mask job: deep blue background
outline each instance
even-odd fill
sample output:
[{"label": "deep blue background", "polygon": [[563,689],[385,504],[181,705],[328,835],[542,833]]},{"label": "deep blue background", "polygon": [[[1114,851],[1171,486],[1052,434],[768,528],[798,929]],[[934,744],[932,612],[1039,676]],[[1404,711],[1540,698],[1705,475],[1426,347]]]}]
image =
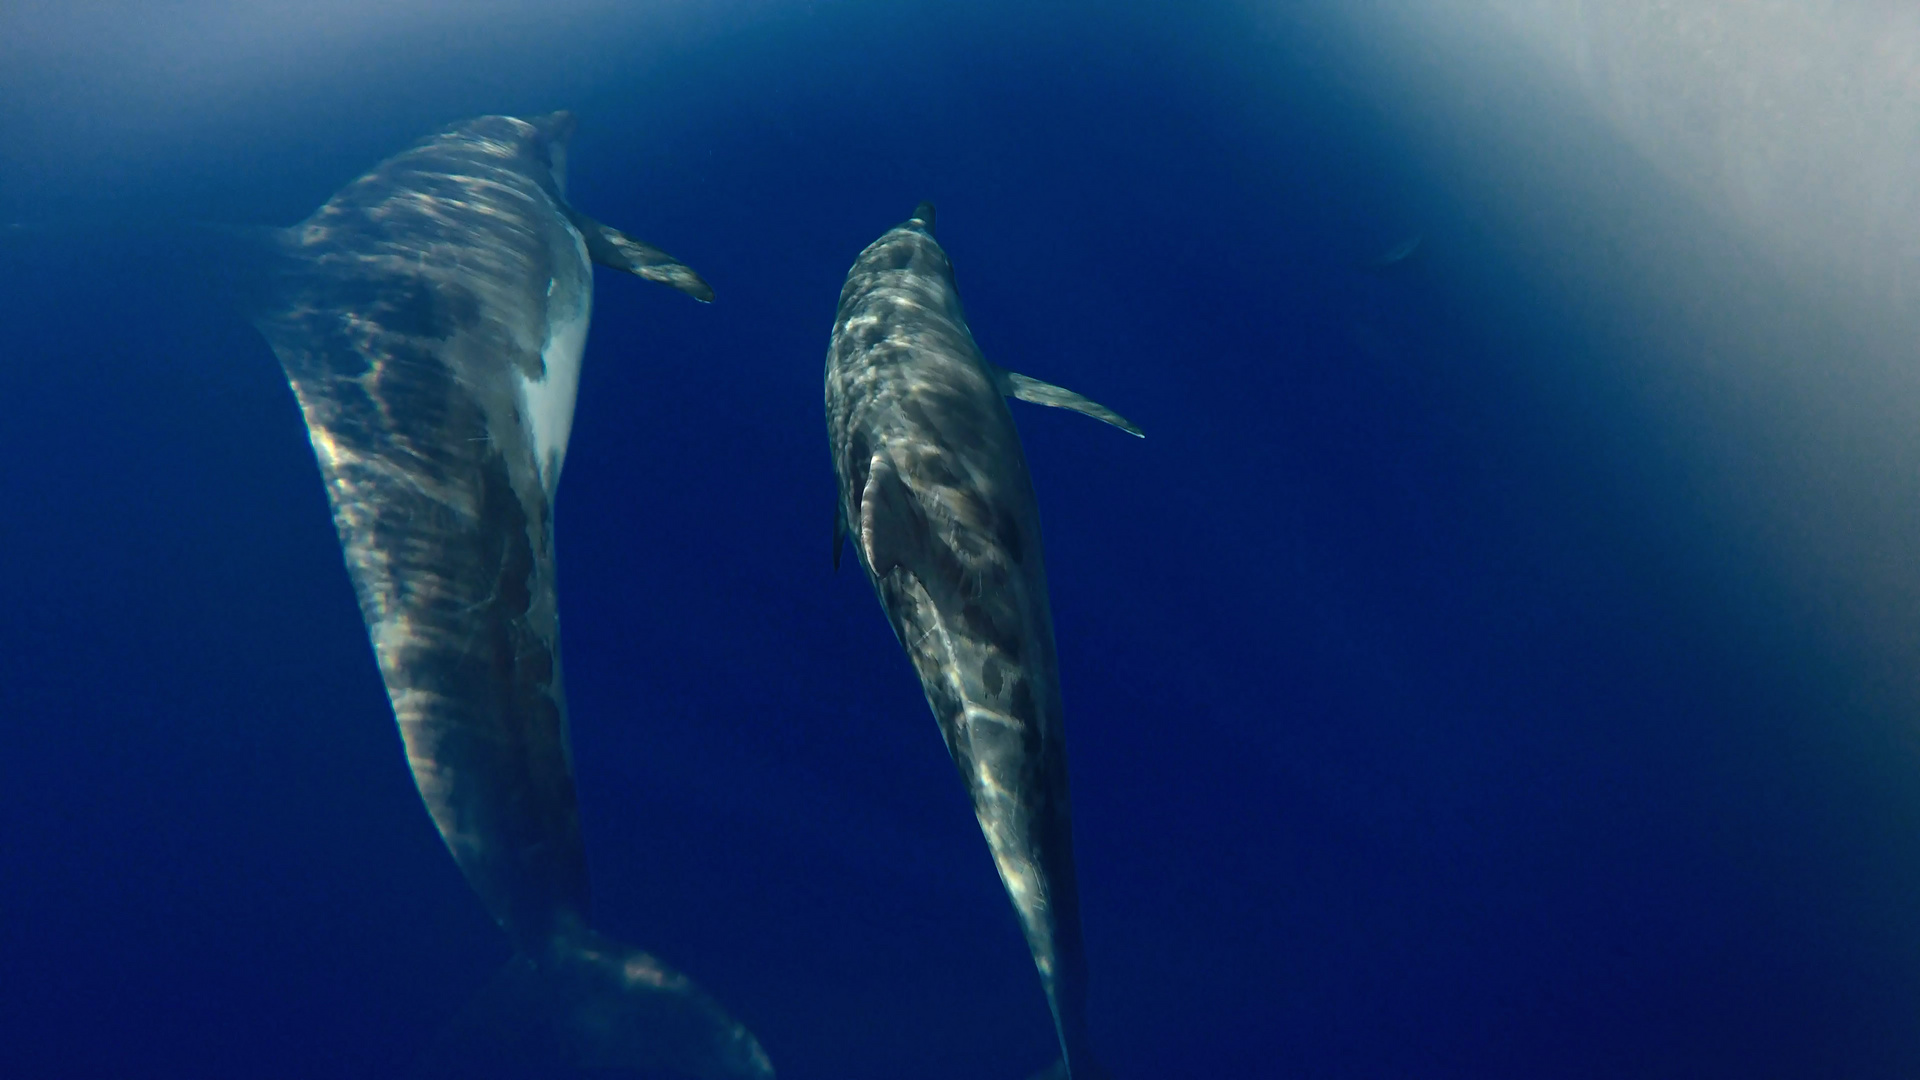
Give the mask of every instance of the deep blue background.
[{"label": "deep blue background", "polygon": [[[1706,376],[1662,363],[1725,326],[1769,317],[1715,291],[1742,251],[1681,203],[1656,201],[1624,235],[1580,225],[1571,256],[1379,102],[1355,45],[1246,6],[837,4],[730,14],[668,35],[632,67],[449,36],[444,57],[365,54],[324,93],[304,88],[114,169],[33,127],[16,80],[0,220],[61,222],[0,240],[0,497],[0,1072],[10,1076],[394,1076],[507,956],[419,808],[340,558],[303,425],[268,348],[220,297],[221,272],[156,222],[289,223],[415,137],[466,114],[578,110],[570,195],[584,211],[675,252],[716,285],[712,307],[604,270],[559,513],[562,602],[576,756],[602,926],[684,968],[750,1024],[787,1077],[1019,1078],[1051,1059],[1051,1030],[1026,951],[911,673],[857,568],[830,572],[832,482],[821,419],[821,364],[839,283],[859,248],[931,198],[981,346],[996,363],[1080,390],[1140,422],[1145,442],[1064,412],[1015,406],[1043,507],[1069,725],[1096,1038],[1118,1076],[1904,1076],[1920,1071],[1920,773],[1903,684],[1867,628],[1826,618],[1727,489],[1768,486],[1770,462],[1813,452]],[[1685,331],[1630,280],[1667,228],[1702,237]],[[1363,264],[1415,230],[1422,255],[1386,274]],[[1657,191],[1660,181],[1621,154],[1607,183]],[[1571,113],[1557,137],[1608,148]]]}]

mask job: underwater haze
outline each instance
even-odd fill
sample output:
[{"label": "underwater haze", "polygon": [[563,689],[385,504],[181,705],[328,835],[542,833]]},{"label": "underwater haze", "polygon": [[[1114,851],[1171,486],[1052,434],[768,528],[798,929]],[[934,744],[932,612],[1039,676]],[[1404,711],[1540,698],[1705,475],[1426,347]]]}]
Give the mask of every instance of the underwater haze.
[{"label": "underwater haze", "polygon": [[1920,19],[1894,5],[1566,0],[950,3],[915,0],[347,0],[309,5],[13,1],[0,7],[0,495],[0,1076],[405,1077],[511,954],[422,809],[343,560],[305,424],[273,353],[234,300],[250,273],[220,237],[297,222],[379,161],[465,117],[576,112],[566,189],[573,206],[674,253],[714,286],[711,306],[602,269],[556,518],[572,747],[598,927],[685,970],[754,1032],[787,1080],[1020,1080],[1059,1052],[1033,962],[921,690],[858,566],[833,567],[835,484],[822,411],[822,368],[841,284],[860,250],[929,199],[986,358],[1090,396],[1140,424],[1140,441],[1068,412],[1012,403],[1044,523],[1069,753],[1093,1045],[1116,1077],[1899,1077],[1920,1075],[1920,235]]}]

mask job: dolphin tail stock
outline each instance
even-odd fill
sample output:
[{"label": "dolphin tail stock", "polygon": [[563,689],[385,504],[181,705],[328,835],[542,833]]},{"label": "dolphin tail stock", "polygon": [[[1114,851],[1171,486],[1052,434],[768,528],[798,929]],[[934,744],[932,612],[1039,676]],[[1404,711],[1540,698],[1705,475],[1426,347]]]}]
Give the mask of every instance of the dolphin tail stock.
[{"label": "dolphin tail stock", "polygon": [[462,1015],[441,1032],[417,1062],[415,1073],[423,1080],[449,1078],[549,1076],[556,1062],[584,1071],[613,1070],[705,1080],[772,1080],[773,1067],[754,1035],[686,977],[645,952],[627,948],[589,929],[558,935],[541,957],[517,954],[472,1001]]},{"label": "dolphin tail stock", "polygon": [[995,368],[996,382],[1002,394],[1032,403],[1071,410],[1093,417],[1143,439],[1145,435],[1138,426],[1112,410],[1071,390],[1009,370]]},{"label": "dolphin tail stock", "polygon": [[585,240],[589,256],[594,262],[672,287],[702,302],[710,303],[714,295],[713,289],[692,269],[662,250],[612,227],[600,223],[568,206],[566,213]]}]

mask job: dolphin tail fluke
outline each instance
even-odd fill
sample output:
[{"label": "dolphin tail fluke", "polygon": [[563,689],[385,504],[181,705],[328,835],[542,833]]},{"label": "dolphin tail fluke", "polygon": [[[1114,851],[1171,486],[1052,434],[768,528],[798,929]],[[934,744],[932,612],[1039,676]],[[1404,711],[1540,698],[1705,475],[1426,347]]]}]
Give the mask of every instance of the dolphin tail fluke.
[{"label": "dolphin tail fluke", "polygon": [[666,284],[702,302],[711,302],[715,292],[696,272],[667,253],[619,230],[600,223],[569,207],[568,216],[584,238],[589,256],[594,262],[653,281]]},{"label": "dolphin tail fluke", "polygon": [[612,1070],[704,1080],[770,1080],[774,1074],[769,1059],[754,1036],[690,980],[653,957],[586,930],[551,948],[542,960],[517,955],[425,1053],[417,1070],[424,1080],[447,1078],[549,1076],[556,1065],[594,1072]]},{"label": "dolphin tail fluke", "polygon": [[1002,394],[1028,402],[1052,407],[1065,408],[1093,417],[1138,437],[1145,437],[1139,427],[1112,410],[1068,389],[1014,372],[1001,369],[996,372]]}]

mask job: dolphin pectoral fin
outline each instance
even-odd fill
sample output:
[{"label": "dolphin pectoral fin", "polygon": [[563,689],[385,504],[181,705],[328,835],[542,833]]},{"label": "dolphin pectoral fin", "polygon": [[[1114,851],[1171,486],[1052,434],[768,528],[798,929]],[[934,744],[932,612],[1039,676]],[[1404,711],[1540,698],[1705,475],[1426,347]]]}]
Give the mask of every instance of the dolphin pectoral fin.
[{"label": "dolphin pectoral fin", "polygon": [[462,1016],[441,1033],[416,1064],[416,1073],[431,1080],[503,1075],[538,1075],[561,1063],[583,1070],[660,1073],[711,1080],[765,1080],[775,1075],[767,1055],[750,1031],[683,975],[653,957],[586,931],[538,958],[517,955],[472,1002]]},{"label": "dolphin pectoral fin", "polygon": [[996,369],[997,384],[1004,395],[1032,403],[1077,411],[1119,428],[1137,437],[1145,437],[1139,427],[1110,409],[1068,389],[1004,369]]},{"label": "dolphin pectoral fin", "polygon": [[712,288],[692,269],[665,252],[609,226],[599,223],[568,206],[567,215],[585,239],[589,256],[594,262],[650,280],[666,284],[702,302],[711,302],[714,295]]}]

